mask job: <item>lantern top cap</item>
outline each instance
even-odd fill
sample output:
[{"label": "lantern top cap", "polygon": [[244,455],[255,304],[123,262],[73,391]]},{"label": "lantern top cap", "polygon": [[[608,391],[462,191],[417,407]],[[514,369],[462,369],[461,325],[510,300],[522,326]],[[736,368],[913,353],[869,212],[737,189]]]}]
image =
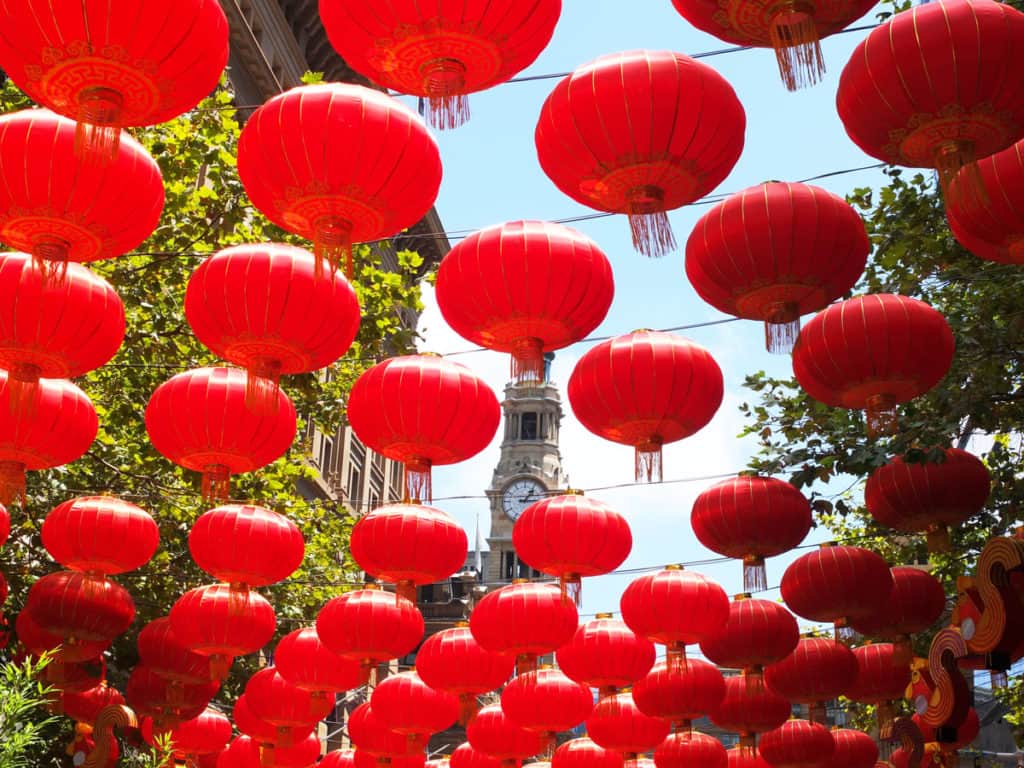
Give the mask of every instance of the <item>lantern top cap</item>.
[{"label": "lantern top cap", "polygon": [[614,614],[610,612],[602,612],[595,614],[595,618],[600,619],[612,619],[614,616]]},{"label": "lantern top cap", "polygon": [[440,358],[443,356],[438,353],[430,351],[425,351],[423,352],[418,352],[419,356],[424,357],[436,358]]},{"label": "lantern top cap", "polygon": [[734,601],[739,601],[752,599],[752,593],[748,592],[741,592],[743,593],[738,593],[733,596]]},{"label": "lantern top cap", "polygon": [[471,625],[468,621],[464,620],[460,620],[454,623],[454,628],[467,628]]},{"label": "lantern top cap", "polygon": [[673,571],[677,571],[686,570],[682,564],[669,564],[664,567],[664,570]]},{"label": "lantern top cap", "polygon": [[511,583],[514,584],[521,584],[530,583],[530,579],[524,578],[514,578]]},{"label": "lantern top cap", "polygon": [[585,494],[582,489],[571,488],[567,488],[561,492],[561,495],[568,496],[584,496]]},{"label": "lantern top cap", "polygon": [[650,333],[654,332],[653,329],[647,328],[637,328],[639,329],[634,329],[631,333],[635,334],[640,333]]},{"label": "lantern top cap", "polygon": [[838,546],[838,542],[834,541],[828,541],[820,544],[819,547],[821,549],[825,549]]},{"label": "lantern top cap", "polygon": [[382,589],[381,585],[374,582],[368,582],[364,584],[363,589],[367,591],[381,591]]}]

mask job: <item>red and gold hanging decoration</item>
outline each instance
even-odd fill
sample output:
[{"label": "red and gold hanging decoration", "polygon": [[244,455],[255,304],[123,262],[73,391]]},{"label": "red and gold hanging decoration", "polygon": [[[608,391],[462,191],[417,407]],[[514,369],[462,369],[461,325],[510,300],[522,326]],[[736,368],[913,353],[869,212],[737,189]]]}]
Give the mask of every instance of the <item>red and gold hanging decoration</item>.
[{"label": "red and gold hanging decoration", "polygon": [[831,638],[810,636],[800,639],[792,653],[780,660],[765,667],[764,672],[764,682],[769,688],[792,703],[808,705],[808,719],[813,723],[826,723],[825,704],[845,694],[856,683],[858,672],[857,659],[848,647]]},{"label": "red and gold hanging decoration", "polygon": [[594,619],[579,626],[572,638],[557,650],[556,659],[561,670],[570,678],[597,690],[600,698],[614,694],[636,682],[650,671],[656,659],[655,645],[649,640],[635,633],[623,622],[614,619],[611,613],[598,613]]},{"label": "red and gold hanging decoration", "polygon": [[736,595],[731,603],[728,620],[700,643],[701,652],[712,662],[722,667],[740,670],[747,685],[755,689],[762,687],[764,668],[789,656],[796,648],[800,638],[796,620],[786,608],[776,602],[752,598],[749,594]]}]

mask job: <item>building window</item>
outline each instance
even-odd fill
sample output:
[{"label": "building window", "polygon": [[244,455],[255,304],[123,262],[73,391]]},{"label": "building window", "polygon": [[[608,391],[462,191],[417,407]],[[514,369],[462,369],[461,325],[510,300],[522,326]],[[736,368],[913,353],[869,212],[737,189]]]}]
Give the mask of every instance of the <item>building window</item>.
[{"label": "building window", "polygon": [[523,440],[537,440],[539,436],[539,414],[534,412],[521,413],[521,421],[520,438]]},{"label": "building window", "polygon": [[318,457],[318,464],[323,475],[327,477],[332,473],[333,469],[333,463],[332,465],[334,446],[334,440],[328,437],[322,436],[320,442]]}]

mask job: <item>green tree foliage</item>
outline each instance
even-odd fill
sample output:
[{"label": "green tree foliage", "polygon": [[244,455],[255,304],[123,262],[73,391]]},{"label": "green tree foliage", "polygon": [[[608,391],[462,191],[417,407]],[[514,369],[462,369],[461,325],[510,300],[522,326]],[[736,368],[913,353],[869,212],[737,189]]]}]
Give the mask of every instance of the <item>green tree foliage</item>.
[{"label": "green tree foliage", "polygon": [[0,768],[36,768],[34,756],[46,746],[47,733],[56,725],[57,718],[48,715],[46,706],[53,693],[52,689],[39,681],[40,674],[50,662],[45,656],[37,660],[30,659],[20,663],[7,663],[0,665]]}]

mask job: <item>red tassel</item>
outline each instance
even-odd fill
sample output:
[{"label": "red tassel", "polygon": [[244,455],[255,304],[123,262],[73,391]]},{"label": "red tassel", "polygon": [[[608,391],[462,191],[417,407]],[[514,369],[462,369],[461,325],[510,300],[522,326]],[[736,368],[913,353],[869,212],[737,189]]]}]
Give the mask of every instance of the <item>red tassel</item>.
[{"label": "red tassel", "polygon": [[663,478],[662,473],[662,443],[660,438],[655,435],[651,440],[638,444],[635,449],[635,481],[640,482],[661,482]]},{"label": "red tassel", "polygon": [[344,261],[346,277],[351,281],[354,277],[354,265],[352,249],[352,223],[336,217],[326,216],[317,220],[314,225],[315,279],[321,279],[324,275],[324,261],[329,265],[331,279]]},{"label": "red tassel", "polygon": [[39,271],[43,285],[53,284],[59,286],[65,282],[69,259],[70,244],[66,241],[54,238],[41,239],[34,243],[32,250],[33,264]]},{"label": "red tassel", "polygon": [[210,664],[211,680],[216,681],[223,681],[227,679],[233,661],[232,657],[220,654],[215,654],[210,657]]},{"label": "red tassel", "polygon": [[753,758],[757,756],[756,738],[756,734],[748,733],[741,733],[739,740],[740,755],[747,758]]},{"label": "red tassel", "polygon": [[404,598],[416,605],[417,600],[417,587],[415,583],[409,580],[401,580],[396,583],[396,599]]},{"label": "red tassel", "polygon": [[94,87],[82,90],[78,99],[79,103],[78,122],[76,127],[75,150],[84,160],[97,162],[106,165],[116,157],[120,142],[121,129],[118,124],[123,106],[123,98],[120,93],[108,88]]},{"label": "red tassel", "polygon": [[660,258],[675,250],[677,245],[667,213],[664,209],[664,194],[662,190],[652,185],[646,185],[632,190],[627,195],[627,212],[630,224],[634,248],[640,253],[651,258]]},{"label": "red tassel", "polygon": [[246,391],[245,400],[247,408],[256,413],[275,413],[278,403],[278,396],[281,372],[281,361],[262,358],[256,358],[250,362],[247,368]]},{"label": "red tassel", "polygon": [[521,654],[517,656],[516,663],[516,676],[521,675],[536,671],[537,669],[537,656],[534,654]]},{"label": "red tassel", "polygon": [[219,465],[209,465],[202,474],[201,491],[202,498],[207,501],[228,501],[230,494],[230,472],[227,466]]},{"label": "red tassel", "polygon": [[25,465],[19,461],[0,461],[0,504],[9,505],[16,500],[24,502],[26,491]]},{"label": "red tassel", "polygon": [[476,694],[465,693],[459,694],[459,717],[458,721],[459,725],[466,726],[473,720],[480,708]]},{"label": "red tassel", "polygon": [[754,666],[744,670],[743,674],[745,685],[746,692],[753,694],[762,692],[764,688],[763,668],[759,666]]},{"label": "red tassel", "polygon": [[456,128],[468,121],[470,114],[468,96],[464,93],[466,68],[463,63],[453,58],[440,58],[424,66],[424,91],[428,98],[427,120],[430,125],[439,130],[447,130]]},{"label": "red tassel", "polygon": [[867,431],[869,437],[887,436],[897,434],[898,422],[895,400],[889,394],[878,394],[867,398],[866,409]]},{"label": "red tassel", "polygon": [[908,666],[913,662],[914,654],[911,638],[906,635],[899,635],[895,640],[893,644],[894,648],[893,660],[895,666],[900,667]]},{"label": "red tassel", "polygon": [[9,408],[12,413],[27,417],[32,416],[36,411],[40,393],[39,381],[40,377],[40,368],[34,364],[26,363],[14,363],[8,372],[7,382],[9,397]]},{"label": "red tassel", "polygon": [[264,768],[272,768],[275,764],[274,745],[270,744],[260,744],[260,765]]},{"label": "red tassel", "polygon": [[667,668],[671,671],[685,671],[687,668],[687,662],[685,645],[681,643],[676,642],[666,645],[666,662]]},{"label": "red tassel", "polygon": [[428,459],[414,460],[405,463],[405,503],[420,502],[428,504],[432,503],[431,463]]},{"label": "red tassel", "polygon": [[876,711],[877,722],[879,730],[879,739],[884,740],[888,740],[892,738],[894,733],[895,715],[895,709],[892,701],[882,701],[877,704]]},{"label": "red tassel", "polygon": [[560,590],[562,602],[565,603],[571,599],[578,609],[581,605],[581,577],[577,574],[565,574],[560,579]]},{"label": "red tassel", "polygon": [[513,343],[512,356],[512,378],[517,384],[542,383],[544,376],[544,352],[542,339],[530,337],[517,340]]},{"label": "red tassel", "polygon": [[772,18],[769,29],[770,39],[775,52],[782,80],[789,91],[815,84],[820,81],[826,71],[819,38],[819,32],[810,8],[804,8],[791,1]]}]

